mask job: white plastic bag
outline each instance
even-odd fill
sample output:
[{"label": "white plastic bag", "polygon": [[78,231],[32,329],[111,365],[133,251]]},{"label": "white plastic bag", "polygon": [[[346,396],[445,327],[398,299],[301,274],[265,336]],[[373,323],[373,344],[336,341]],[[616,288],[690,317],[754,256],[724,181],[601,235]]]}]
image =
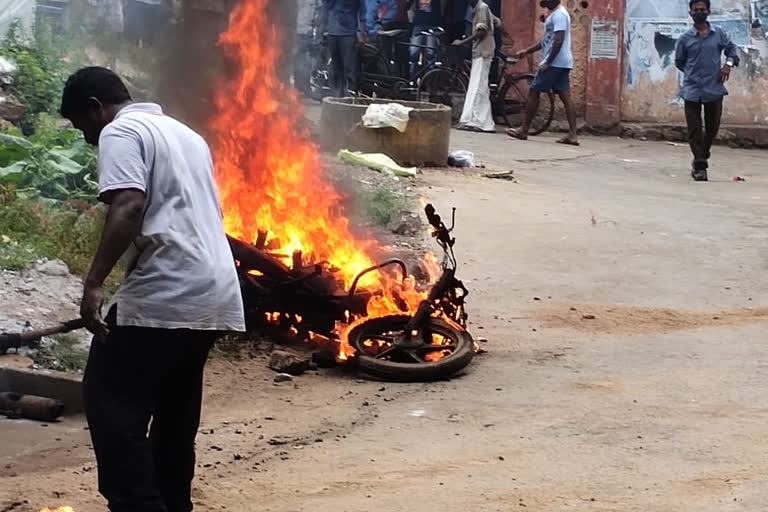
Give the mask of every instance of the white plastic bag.
[{"label": "white plastic bag", "polygon": [[363,126],[367,128],[376,128],[391,127],[396,129],[402,133],[407,129],[411,107],[406,107],[397,103],[389,103],[387,104],[373,104],[369,105],[364,115],[362,116]]},{"label": "white plastic bag", "polygon": [[460,168],[469,167],[474,167],[475,163],[474,159],[474,155],[472,152],[464,150],[458,150],[450,153],[448,160],[448,165],[454,167],[462,167]]}]

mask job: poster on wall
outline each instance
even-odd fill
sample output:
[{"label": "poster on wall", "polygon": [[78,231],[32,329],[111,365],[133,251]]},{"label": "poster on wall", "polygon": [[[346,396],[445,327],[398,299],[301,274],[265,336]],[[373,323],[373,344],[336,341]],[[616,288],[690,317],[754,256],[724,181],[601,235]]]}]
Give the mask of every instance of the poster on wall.
[{"label": "poster on wall", "polygon": [[[664,79],[667,72],[674,71],[674,56],[676,43],[680,36],[690,29],[691,25],[686,19],[669,20],[642,19],[644,20],[630,20],[627,24],[627,34],[628,70],[627,83],[633,86],[639,74],[646,73],[654,82]],[[726,32],[735,44],[745,49],[751,44],[749,20],[736,18],[722,19],[714,17],[712,23]]]},{"label": "poster on wall", "polygon": [[768,34],[768,0],[755,0],[752,2],[753,16],[753,27],[762,29],[767,36]]},{"label": "poster on wall", "polygon": [[614,20],[603,20],[593,19],[591,26],[590,49],[590,59],[618,59],[618,22]]}]

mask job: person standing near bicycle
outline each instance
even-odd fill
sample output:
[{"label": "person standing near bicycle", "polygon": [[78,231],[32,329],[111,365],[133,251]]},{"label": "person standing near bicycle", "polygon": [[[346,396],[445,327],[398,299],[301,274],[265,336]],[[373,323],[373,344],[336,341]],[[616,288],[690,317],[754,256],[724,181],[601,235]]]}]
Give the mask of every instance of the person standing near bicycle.
[{"label": "person standing near bicycle", "polygon": [[[414,25],[410,43],[410,78],[414,79],[422,67],[429,67],[435,63],[437,55],[438,35],[426,35],[426,33],[430,33],[441,26],[441,0],[416,0],[414,7],[413,20]],[[423,58],[422,66],[419,61]]]},{"label": "person standing near bicycle", "polygon": [[490,98],[489,75],[496,47],[495,42],[495,29],[500,26],[500,19],[493,15],[488,5],[482,0],[469,0],[473,11],[472,30],[472,35],[462,40],[453,41],[453,46],[463,46],[469,43],[473,44],[471,73],[463,110],[458,128],[470,131],[475,131],[495,133],[495,125]]},{"label": "person standing near bicycle", "polygon": [[573,58],[571,46],[571,18],[566,8],[561,4],[561,0],[541,0],[540,5],[551,10],[545,21],[545,34],[541,41],[530,47],[515,54],[517,59],[541,50],[541,63],[537,71],[529,93],[524,124],[519,130],[511,128],[507,132],[509,136],[521,140],[527,140],[531,124],[539,108],[541,94],[556,93],[563,102],[566,112],[570,130],[567,136],[557,140],[558,143],[579,146],[575,109],[571,100],[570,91],[570,73],[573,68]]},{"label": "person standing near bicycle", "polygon": [[357,72],[358,60],[357,43],[365,43],[366,6],[364,0],[323,0],[327,11],[327,24],[328,42],[332,60],[337,97],[344,97],[348,96],[350,88],[357,89]]},{"label": "person standing near bicycle", "polygon": [[408,67],[409,51],[408,43],[410,36],[410,22],[408,13],[414,0],[366,0],[367,12],[366,28],[369,39],[377,38],[380,32],[401,31],[398,35],[386,38],[380,38],[379,43],[383,50],[383,54],[387,61],[394,63],[397,76],[406,77],[409,71]]}]

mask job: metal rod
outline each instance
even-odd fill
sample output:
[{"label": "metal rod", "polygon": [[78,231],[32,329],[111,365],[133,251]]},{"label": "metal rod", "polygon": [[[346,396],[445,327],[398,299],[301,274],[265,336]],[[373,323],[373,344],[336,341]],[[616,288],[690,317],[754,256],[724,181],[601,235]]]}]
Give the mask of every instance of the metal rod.
[{"label": "metal rod", "polygon": [[382,269],[382,268],[393,265],[397,265],[401,268],[403,276],[402,282],[405,282],[407,275],[407,266],[402,260],[398,259],[391,259],[379,264],[365,269],[358,274],[354,280],[352,284],[349,293],[349,297],[355,294],[357,286],[361,278],[365,275],[376,270]]}]

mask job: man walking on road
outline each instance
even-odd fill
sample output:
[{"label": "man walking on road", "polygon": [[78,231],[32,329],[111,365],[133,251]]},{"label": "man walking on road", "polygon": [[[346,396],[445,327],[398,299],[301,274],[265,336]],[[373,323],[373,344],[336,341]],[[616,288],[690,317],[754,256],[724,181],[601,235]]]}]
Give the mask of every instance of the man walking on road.
[{"label": "man walking on road", "polygon": [[[204,366],[213,341],[223,332],[244,330],[243,306],[233,256],[225,235],[215,186],[210,149],[201,137],[183,124],[163,114],[158,104],[132,102],[124,83],[112,72],[101,67],[83,68],[68,79],[63,92],[61,114],[83,132],[88,143],[99,146],[99,199],[109,206],[99,246],[86,280],[80,313],[94,336],[84,378],[85,410],[98,466],[99,488],[112,512],[191,512],[190,491],[195,469],[195,440],[200,419]],[[102,318],[103,283],[122,255],[127,275],[114,298],[106,318]]]},{"label": "man walking on road", "polygon": [[489,78],[492,61],[495,53],[495,43],[494,34],[496,29],[500,24],[500,20],[493,15],[488,5],[482,0],[469,0],[473,11],[472,30],[472,35],[462,40],[453,41],[455,46],[461,46],[473,43],[471,74],[459,127],[468,131],[495,132],[495,126],[490,98]]},{"label": "man walking on road", "polygon": [[327,11],[327,32],[338,98],[348,96],[350,89],[356,92],[357,84],[358,53],[357,48],[358,41],[362,43],[365,39],[366,7],[366,0],[324,0]]},{"label": "man walking on road", "polygon": [[[694,26],[680,37],[677,43],[675,61],[677,68],[685,74],[681,95],[685,102],[685,112],[690,146],[693,154],[693,161],[691,175],[695,181],[708,181],[708,162],[712,145],[717,135],[720,125],[723,107],[723,97],[728,94],[724,84],[729,78],[732,67],[739,65],[739,51],[726,32],[720,28],[710,24],[707,20],[710,13],[710,0],[692,0],[689,5]],[[722,63],[722,55],[724,51],[727,60],[723,67]],[[702,123],[702,108],[704,112],[704,123]]]},{"label": "man walking on road", "polygon": [[566,8],[562,6],[560,0],[541,0],[540,5],[549,9],[550,12],[545,21],[545,33],[542,41],[522,51],[516,53],[516,58],[522,58],[527,55],[541,50],[541,63],[537,71],[529,93],[524,124],[519,130],[510,128],[507,132],[509,136],[521,140],[527,140],[530,128],[539,108],[541,94],[557,93],[564,105],[569,125],[569,135],[556,141],[559,143],[579,146],[576,116],[570,93],[570,73],[573,68],[573,58],[571,46],[571,18]]}]

